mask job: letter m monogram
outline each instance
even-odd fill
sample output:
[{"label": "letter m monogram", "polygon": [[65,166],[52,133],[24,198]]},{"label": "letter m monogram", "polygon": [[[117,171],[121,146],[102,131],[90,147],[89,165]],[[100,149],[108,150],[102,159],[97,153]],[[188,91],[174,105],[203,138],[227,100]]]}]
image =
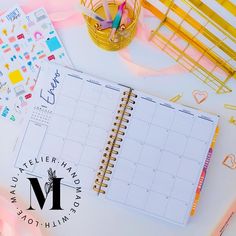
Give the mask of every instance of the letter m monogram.
[{"label": "letter m monogram", "polygon": [[61,207],[61,180],[64,178],[53,178],[55,177],[51,178],[49,184],[48,181],[45,185],[45,192],[46,192],[45,196],[41,188],[41,187],[37,178],[28,178],[28,179],[30,183],[30,208],[29,206],[28,210],[35,210],[32,206],[32,189],[41,209],[42,210],[48,197],[50,192],[52,192],[52,208],[49,210],[63,210]]}]

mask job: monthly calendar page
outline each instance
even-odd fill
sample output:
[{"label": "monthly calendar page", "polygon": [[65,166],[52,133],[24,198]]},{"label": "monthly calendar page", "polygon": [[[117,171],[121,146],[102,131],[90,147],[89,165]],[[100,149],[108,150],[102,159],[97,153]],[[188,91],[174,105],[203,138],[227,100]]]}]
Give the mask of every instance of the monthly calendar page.
[{"label": "monthly calendar page", "polygon": [[[84,190],[92,191],[94,183],[97,178],[103,155],[108,145],[111,135],[111,131],[115,133],[114,123],[118,120],[125,95],[132,94],[134,100],[134,104],[127,103],[130,115],[125,126],[120,124],[125,130],[124,134],[121,130],[116,131],[123,135],[117,148],[116,157],[106,170],[112,169],[102,187],[106,188],[104,194],[98,195],[108,200],[179,225],[186,224],[190,214],[199,184],[199,180],[203,170],[207,168],[212,151],[211,146],[218,122],[218,116],[199,111],[191,108],[169,102],[131,89],[123,86],[101,80],[92,76],[53,64],[44,64],[40,72],[34,99],[34,104],[15,149],[16,158],[15,167],[21,167],[30,160],[48,156],[54,157],[61,162],[65,161],[67,165],[77,170]],[[26,168],[28,172],[38,176],[42,175],[40,167],[32,165]],[[72,180],[65,178],[62,182],[70,186]],[[57,173],[60,173],[60,168],[57,168]]]},{"label": "monthly calendar page", "polygon": [[[110,132],[122,97],[127,88],[119,85],[104,81],[82,73],[56,65],[47,65],[45,63],[40,72],[36,91],[34,97],[34,106],[29,114],[25,127],[18,141],[15,152],[17,157],[15,167],[22,167],[31,160],[43,156],[48,156],[57,158],[58,160],[66,162],[69,167],[71,167],[78,172],[83,190],[92,190],[104,149],[107,143]],[[37,175],[41,175],[41,171],[39,167],[32,166],[26,170]],[[68,184],[73,180],[65,178],[63,181]],[[59,167],[57,173],[61,172]]]},{"label": "monthly calendar page", "polygon": [[111,181],[108,186],[106,197],[108,199],[139,210],[151,215],[158,217],[177,224],[185,224],[188,220],[195,196],[196,189],[200,178],[218,122],[218,116],[205,113],[187,107],[162,100],[137,91],[133,92],[137,94],[136,102],[133,106],[134,109],[130,118],[128,127],[115,164]]}]

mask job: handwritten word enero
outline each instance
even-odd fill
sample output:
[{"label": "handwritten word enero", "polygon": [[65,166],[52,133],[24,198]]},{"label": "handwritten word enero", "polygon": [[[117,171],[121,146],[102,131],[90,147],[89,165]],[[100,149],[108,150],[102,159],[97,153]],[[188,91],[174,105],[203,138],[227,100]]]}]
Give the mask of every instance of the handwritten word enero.
[{"label": "handwritten word enero", "polygon": [[40,92],[40,97],[44,100],[49,104],[53,105],[55,104],[56,96],[55,91],[58,86],[58,84],[61,82],[57,79],[60,77],[60,74],[57,69],[56,71],[51,83],[50,82],[51,88],[46,91],[46,93],[42,88]]}]

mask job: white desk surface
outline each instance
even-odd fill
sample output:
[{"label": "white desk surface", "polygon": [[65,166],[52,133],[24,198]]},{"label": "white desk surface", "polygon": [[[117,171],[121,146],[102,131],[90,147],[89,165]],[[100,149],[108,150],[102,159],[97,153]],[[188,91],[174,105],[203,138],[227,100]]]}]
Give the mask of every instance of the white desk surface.
[{"label": "white desk surface", "polygon": [[[85,71],[113,81],[122,83],[157,96],[168,99],[180,93],[184,95],[180,102],[184,104],[200,108],[208,111],[217,113],[221,116],[220,123],[220,132],[201,195],[200,203],[198,205],[196,214],[184,228],[151,218],[139,213],[135,212],[92,198],[87,198],[83,200],[78,214],[68,223],[52,232],[51,235],[62,236],[66,235],[69,236],[111,236],[131,236],[129,235],[141,236],[145,235],[152,236],[209,236],[214,228],[236,196],[236,170],[231,170],[222,165],[222,161],[226,155],[232,153],[236,154],[236,127],[228,122],[230,115],[236,116],[236,111],[227,110],[223,108],[225,103],[236,104],[236,81],[230,81],[229,84],[233,89],[233,93],[222,95],[217,95],[210,89],[192,75],[187,73],[165,76],[149,77],[145,78],[134,74],[129,69],[119,55],[115,52],[107,52],[100,49],[91,42],[86,29],[85,25],[82,26],[59,30],[58,31],[71,58],[76,68],[80,69]],[[18,132],[19,128],[12,124],[1,121],[0,126],[0,187],[7,189],[10,176],[7,168],[10,164],[9,157]],[[174,63],[167,55],[160,51],[135,39],[129,47],[134,59],[138,62],[140,62],[156,69],[165,67]],[[208,91],[209,95],[208,99],[201,105],[197,105],[192,96],[192,91],[196,89]],[[0,1],[0,7],[11,6],[17,0]],[[236,227],[235,229],[228,236],[236,236]]]}]

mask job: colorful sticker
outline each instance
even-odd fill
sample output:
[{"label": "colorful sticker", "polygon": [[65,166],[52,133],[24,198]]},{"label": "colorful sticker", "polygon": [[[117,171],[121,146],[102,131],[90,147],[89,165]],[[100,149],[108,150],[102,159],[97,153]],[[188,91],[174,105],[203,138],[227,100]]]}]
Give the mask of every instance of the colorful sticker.
[{"label": "colorful sticker", "polygon": [[51,53],[52,52],[53,52],[61,48],[61,45],[57,37],[55,36],[51,38],[48,38],[46,41],[46,43]]},{"label": "colorful sticker", "polygon": [[32,92],[36,84],[38,72],[42,61],[51,61],[66,65],[71,65],[71,62],[45,10],[41,8],[27,15],[26,16],[20,7],[16,6],[4,14],[0,18],[0,69],[1,67],[0,75],[1,79],[0,88],[0,107],[2,107],[0,115],[1,118],[7,118],[13,121],[17,120],[19,116],[24,114],[24,108],[26,107],[32,96]]},{"label": "colorful sticker", "polygon": [[9,76],[9,79],[13,85],[14,85],[24,80],[24,79],[20,71],[21,70],[16,70],[11,72],[10,72],[8,76]]}]

